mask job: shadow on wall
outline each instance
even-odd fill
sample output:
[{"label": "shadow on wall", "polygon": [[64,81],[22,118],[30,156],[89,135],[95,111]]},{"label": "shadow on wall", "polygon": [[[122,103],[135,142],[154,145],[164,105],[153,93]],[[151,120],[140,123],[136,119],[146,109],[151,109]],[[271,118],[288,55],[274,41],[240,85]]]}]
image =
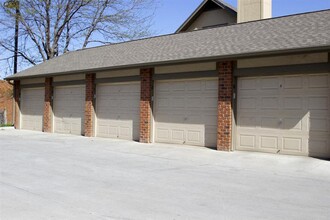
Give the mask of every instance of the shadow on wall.
[{"label": "shadow on wall", "polygon": [[323,157],[330,158],[330,89],[330,74],[322,74],[318,75],[296,76],[270,77],[248,78],[239,80],[238,89],[238,126],[239,144],[245,141],[249,142],[248,137],[254,135],[255,141],[260,141],[255,148],[265,151],[277,150],[285,154],[299,154],[317,157]]}]

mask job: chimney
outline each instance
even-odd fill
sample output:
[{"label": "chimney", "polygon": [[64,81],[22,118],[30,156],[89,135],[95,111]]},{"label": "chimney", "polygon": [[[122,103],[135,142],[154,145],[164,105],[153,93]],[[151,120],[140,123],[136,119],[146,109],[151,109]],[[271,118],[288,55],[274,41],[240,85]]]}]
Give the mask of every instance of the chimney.
[{"label": "chimney", "polygon": [[238,0],[238,23],[251,21],[264,19],[273,17],[272,16],[272,0]]}]

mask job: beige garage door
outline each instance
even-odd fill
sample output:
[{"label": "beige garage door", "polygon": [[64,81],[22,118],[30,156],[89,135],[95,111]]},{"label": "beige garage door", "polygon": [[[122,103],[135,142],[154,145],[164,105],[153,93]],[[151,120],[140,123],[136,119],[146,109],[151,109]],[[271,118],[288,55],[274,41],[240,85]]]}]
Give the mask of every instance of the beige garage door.
[{"label": "beige garage door", "polygon": [[139,140],[139,116],[140,86],[140,81],[135,83],[107,84],[103,84],[97,85],[97,101],[96,112],[97,118],[96,133],[98,137],[103,137],[116,138],[130,140]]},{"label": "beige garage door", "polygon": [[42,131],[43,127],[43,122],[44,100],[44,88],[35,88],[31,89],[22,89],[21,92],[21,129],[40,131]]},{"label": "beige garage door", "polygon": [[210,78],[209,80],[160,81],[156,82],[155,87],[155,111],[155,136],[155,142],[185,144],[190,145],[216,147],[217,119],[218,81]]},{"label": "beige garage door", "polygon": [[278,76],[270,77],[242,78],[238,79],[238,102],[237,139],[236,148],[239,150],[247,150],[276,153],[300,155],[321,156],[323,157],[330,156],[330,114],[330,78],[329,74],[321,74],[317,75]]},{"label": "beige garage door", "polygon": [[71,134],[80,135],[84,133],[84,121],[85,99],[85,86],[68,86],[66,87],[55,87],[54,92],[54,132],[57,133]]}]

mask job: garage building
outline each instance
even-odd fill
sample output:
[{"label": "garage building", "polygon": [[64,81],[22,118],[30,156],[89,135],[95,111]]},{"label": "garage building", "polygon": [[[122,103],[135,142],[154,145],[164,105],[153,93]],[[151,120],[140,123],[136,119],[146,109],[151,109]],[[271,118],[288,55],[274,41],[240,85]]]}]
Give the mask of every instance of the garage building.
[{"label": "garage building", "polygon": [[[122,139],[136,141],[181,144],[215,148],[225,151],[237,150],[310,156],[330,158],[330,66],[329,62],[330,42],[330,10],[255,21],[244,20],[244,14],[238,17],[241,23],[192,31],[186,25],[199,24],[200,11],[189,18],[176,34],[74,51],[6,78],[15,82],[16,117],[15,128],[49,132]],[[234,9],[223,6],[222,10],[232,13]],[[203,7],[197,10],[206,10],[211,6]],[[210,4],[210,0],[202,4]]]}]

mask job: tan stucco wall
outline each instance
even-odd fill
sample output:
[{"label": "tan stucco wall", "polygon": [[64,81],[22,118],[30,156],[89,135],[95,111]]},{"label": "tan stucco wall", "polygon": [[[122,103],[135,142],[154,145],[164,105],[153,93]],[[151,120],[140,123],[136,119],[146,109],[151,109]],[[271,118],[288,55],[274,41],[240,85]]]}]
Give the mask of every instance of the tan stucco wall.
[{"label": "tan stucco wall", "polygon": [[30,79],[22,79],[20,82],[21,86],[22,85],[34,84],[45,83],[45,78],[34,78]]},{"label": "tan stucco wall", "polygon": [[138,69],[125,69],[127,70],[122,70],[104,71],[96,73],[96,78],[105,78],[118,77],[131,76],[135,76],[140,74],[140,70]]},{"label": "tan stucco wall", "polygon": [[311,54],[304,54],[298,55],[282,56],[270,57],[260,58],[246,59],[242,59],[237,61],[237,67],[240,68],[262,67],[271,66],[291,65],[300,64],[319,63],[328,62],[328,53],[315,53]]},{"label": "tan stucco wall", "polygon": [[229,24],[236,23],[236,16],[233,14],[232,14],[225,10],[221,9],[217,9],[215,10],[207,11],[202,13],[190,26],[186,31],[192,31],[196,29],[201,29],[204,27],[222,24],[228,23]]},{"label": "tan stucco wall", "polygon": [[238,0],[238,23],[264,19],[273,17],[272,16],[272,0]]},{"label": "tan stucco wall", "polygon": [[80,80],[84,80],[85,78],[85,74],[80,74],[76,75],[70,75],[60,76],[56,76],[53,78],[53,82],[62,82],[67,81]]},{"label": "tan stucco wall", "polygon": [[155,67],[155,74],[177,73],[180,72],[196,72],[201,71],[216,70],[216,63],[214,62],[209,62],[205,63],[199,63],[189,64],[177,65],[165,66]]}]

